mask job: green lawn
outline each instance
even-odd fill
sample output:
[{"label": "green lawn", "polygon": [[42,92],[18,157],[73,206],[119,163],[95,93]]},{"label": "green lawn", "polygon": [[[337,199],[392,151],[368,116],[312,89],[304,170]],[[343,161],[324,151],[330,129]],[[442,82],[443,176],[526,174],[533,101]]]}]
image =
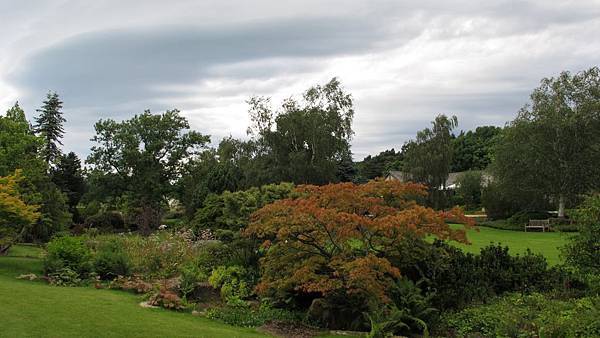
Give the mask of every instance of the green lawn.
[{"label": "green lawn", "polygon": [[[475,253],[479,253],[480,249],[492,243],[499,243],[509,247],[509,253],[513,254],[520,253],[524,253],[528,247],[533,253],[540,253],[546,257],[550,265],[554,265],[563,261],[559,258],[560,252],[559,248],[565,245],[568,237],[573,235],[569,233],[551,232],[525,232],[495,229],[481,226],[478,231],[474,230],[469,230],[467,236],[472,244],[468,245],[457,243],[454,244],[467,252]],[[458,225],[452,225],[455,227],[461,227]]]},{"label": "green lawn", "polygon": [[39,274],[41,270],[41,260],[37,258],[28,258],[19,256],[39,256],[39,249],[23,246],[17,246],[11,252],[9,257],[0,257],[0,317],[2,321],[0,337],[187,337],[265,337],[253,329],[241,329],[203,318],[195,317],[188,313],[180,313],[159,309],[144,309],[139,306],[140,297],[126,292],[107,290],[97,290],[90,287],[84,288],[54,287],[41,282],[18,280],[15,277],[21,274],[33,272]]}]

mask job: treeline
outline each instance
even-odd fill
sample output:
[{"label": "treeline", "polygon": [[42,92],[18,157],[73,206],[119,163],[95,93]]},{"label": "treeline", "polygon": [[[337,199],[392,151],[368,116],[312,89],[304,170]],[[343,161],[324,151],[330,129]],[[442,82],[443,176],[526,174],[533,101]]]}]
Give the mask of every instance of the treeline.
[{"label": "treeline", "polygon": [[[248,100],[251,124],[248,129],[249,139],[224,138],[216,148],[209,147],[210,137],[190,129],[189,122],[174,109],[156,115],[148,111],[123,121],[101,120],[95,124],[94,143],[84,169],[75,153],[61,154],[64,120],[61,100],[56,93],[49,93],[31,126],[18,103],[0,118],[0,176],[6,177],[21,169],[19,191],[24,202],[38,207],[39,215],[35,222],[24,225],[6,224],[3,231],[23,240],[43,241],[74,224],[136,230],[147,233],[158,227],[166,214],[171,218],[193,219],[209,196],[283,182],[318,185],[339,182],[361,183],[395,170],[406,172],[412,181],[425,184],[429,190],[429,204],[439,209],[458,204],[484,205],[492,217],[506,217],[523,210],[547,210],[556,206],[562,216],[566,208],[577,203],[583,194],[597,190],[600,179],[600,122],[600,79],[598,67],[576,74],[565,72],[556,78],[544,79],[514,120],[503,128],[483,126],[471,131],[456,133],[457,118],[441,115],[398,150],[391,149],[354,164],[350,145],[353,135],[354,106],[352,96],[345,91],[337,79],[309,88],[299,99],[289,98],[275,108],[269,97],[253,97]],[[463,198],[459,200],[448,198],[446,183],[450,172],[486,170],[493,179],[485,183],[481,175],[462,178]]]}]

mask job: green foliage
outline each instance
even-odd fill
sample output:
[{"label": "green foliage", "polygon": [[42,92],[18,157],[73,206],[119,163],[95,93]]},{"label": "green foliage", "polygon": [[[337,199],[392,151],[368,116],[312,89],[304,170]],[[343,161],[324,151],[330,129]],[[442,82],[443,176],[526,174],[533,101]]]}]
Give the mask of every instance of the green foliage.
[{"label": "green foliage", "polygon": [[456,192],[458,196],[460,196],[464,204],[468,209],[472,209],[479,206],[481,203],[481,195],[483,187],[483,177],[482,172],[478,171],[468,171],[461,174],[457,179],[457,185]]},{"label": "green foliage", "polygon": [[18,187],[19,183],[23,178],[19,169],[13,175],[5,177],[0,177],[0,255],[6,254],[8,250],[14,242],[22,239],[27,227],[36,221],[41,216],[37,210],[38,206],[28,204],[24,202]]},{"label": "green foliage", "polygon": [[452,130],[457,126],[458,121],[455,115],[450,118],[444,115],[438,115],[432,123],[432,127],[423,129],[417,133],[416,140],[408,142],[406,146],[404,168],[410,175],[412,181],[427,185],[430,191],[430,201],[435,208],[439,209],[445,206],[445,198],[443,193],[450,170],[453,155],[452,142]]},{"label": "green foliage", "polygon": [[174,182],[181,176],[186,161],[192,158],[209,141],[209,137],[194,131],[188,131],[190,123],[175,110],[171,110],[159,115],[155,115],[147,111],[126,121],[102,120],[95,124],[96,135],[92,140],[98,144],[92,148],[88,161],[95,169],[95,184],[112,188],[104,190],[110,196],[126,196],[131,211],[135,214],[135,222],[146,236],[159,225],[161,209],[167,198],[175,192]]},{"label": "green foliage", "polygon": [[503,128],[492,126],[481,126],[472,131],[471,130],[466,133],[462,132],[452,141],[453,145],[453,158],[451,168],[451,172],[456,172],[482,170],[486,169],[492,159],[493,149],[497,141],[497,137]]},{"label": "green foliage", "polygon": [[124,218],[121,212],[115,211],[101,211],[93,215],[85,218],[85,225],[90,228],[97,228],[104,231],[115,231],[124,230],[126,226]]},{"label": "green foliage", "polygon": [[259,188],[253,188],[243,191],[232,192],[226,191],[220,195],[209,195],[205,201],[203,207],[197,211],[194,218],[191,223],[192,228],[197,232],[201,229],[224,229],[231,230],[236,232],[244,228],[248,225],[250,215],[264,206],[278,200],[286,198],[291,196],[294,185],[290,183],[275,184],[265,185]]},{"label": "green foliage", "polygon": [[374,156],[369,155],[364,158],[362,162],[357,163],[359,180],[364,182],[379,177],[383,177],[391,170],[401,170],[404,157],[404,154],[400,151],[396,152],[393,148],[390,150],[385,150]]},{"label": "green foliage", "polygon": [[80,221],[79,213],[76,207],[85,192],[85,183],[80,160],[75,153],[71,152],[66,155],[60,155],[56,164],[56,167],[52,169],[50,175],[53,183],[66,195],[69,212],[72,214],[74,223]]},{"label": "green foliage", "polygon": [[112,240],[100,243],[94,254],[92,263],[93,265],[93,271],[102,279],[107,280],[111,280],[119,276],[126,276],[130,274],[131,270],[131,263],[123,245],[122,241]]},{"label": "green foliage", "polygon": [[194,263],[187,263],[181,267],[180,272],[180,280],[179,289],[184,299],[188,299],[195,290],[200,282],[204,282],[208,279],[206,274]]},{"label": "green foliage", "polygon": [[392,299],[394,304],[390,316],[396,322],[405,324],[395,330],[399,332],[423,334],[426,338],[429,333],[429,323],[438,310],[431,306],[431,301],[434,294],[425,295],[419,286],[420,282],[415,283],[407,278],[402,278],[397,281],[392,295]]},{"label": "green foliage", "polygon": [[290,322],[298,322],[303,320],[303,316],[301,313],[293,312],[284,309],[274,308],[266,306],[262,306],[257,309],[253,309],[245,306],[228,306],[224,307],[207,309],[207,318],[217,320],[232,325],[240,327],[258,327],[263,325],[266,323],[274,320]]},{"label": "green foliage", "polygon": [[452,331],[458,336],[511,337],[597,337],[600,333],[600,298],[595,297],[567,300],[554,300],[543,294],[534,293],[529,295],[512,294],[496,300],[488,305],[477,306],[446,316],[445,321],[448,330]]},{"label": "green foliage", "polygon": [[25,176],[33,176],[33,173],[38,174],[44,174],[47,166],[37,153],[37,148],[41,147],[42,143],[42,139],[34,135],[29,123],[25,118],[25,114],[19,104],[15,103],[13,107],[7,111],[6,116],[0,116],[0,176],[6,176],[13,173],[17,169],[22,169]]},{"label": "green foliage", "polygon": [[235,303],[240,300],[247,298],[252,294],[252,286],[251,277],[246,269],[240,266],[219,266],[214,269],[208,279],[209,283],[215,288],[220,290],[222,298],[229,303]]},{"label": "green foliage", "polygon": [[80,237],[66,236],[56,237],[49,242],[47,246],[47,254],[44,261],[44,270],[46,274],[50,274],[61,271],[63,269],[67,268],[75,272],[80,276],[84,276],[91,271],[91,259],[92,257],[90,249],[85,244],[84,238]]},{"label": "green foliage", "polygon": [[401,243],[398,251],[404,253],[400,256],[392,258],[392,263],[400,269],[405,277],[413,281],[419,281],[419,288],[430,294],[430,301],[433,307],[442,310],[457,308],[461,308],[473,302],[482,302],[490,297],[508,292],[520,291],[525,292],[535,290],[547,290],[560,285],[561,281],[555,281],[554,272],[548,269],[545,257],[527,252],[523,255],[509,256],[508,247],[503,247],[499,245],[490,245],[482,249],[478,255],[469,254],[440,241],[436,241],[432,244],[415,239],[409,239]]},{"label": "green foliage", "polygon": [[69,267],[63,267],[48,273],[47,275],[48,281],[51,285],[60,286],[81,286],[84,282],[81,277],[80,274]]},{"label": "green foliage", "polygon": [[560,218],[569,199],[598,188],[600,183],[600,150],[597,146],[600,142],[600,118],[597,113],[600,106],[600,70],[596,67],[574,74],[563,72],[557,77],[543,79],[539,87],[531,93],[531,102],[520,110],[515,120],[503,130],[494,153],[493,176],[501,184],[509,186],[517,195],[534,193],[539,196],[550,196],[554,205],[558,207]]},{"label": "green foliage", "polygon": [[37,110],[40,114],[35,120],[35,131],[44,141],[41,153],[48,164],[52,163],[60,156],[61,152],[58,145],[62,145],[62,139],[64,132],[63,124],[66,120],[61,111],[63,102],[60,99],[57,93],[48,92],[47,97],[41,108]]},{"label": "green foliage", "polygon": [[311,87],[304,93],[301,102],[291,98],[284,101],[276,115],[270,107],[270,99],[262,97],[253,97],[248,102],[250,106],[249,111],[252,124],[248,132],[255,137],[259,151],[264,150],[265,155],[259,158],[272,166],[266,167],[271,176],[269,182],[287,181],[299,184],[303,183],[320,184],[338,181],[339,165],[350,153],[350,141],[353,135],[352,124],[354,113],[352,96],[346,93],[338,79],[334,78],[328,83]]},{"label": "green foliage", "polygon": [[574,216],[579,228],[579,233],[572,238],[565,248],[564,251],[566,262],[580,271],[586,274],[591,274],[600,275],[600,195],[593,195],[586,199]]}]

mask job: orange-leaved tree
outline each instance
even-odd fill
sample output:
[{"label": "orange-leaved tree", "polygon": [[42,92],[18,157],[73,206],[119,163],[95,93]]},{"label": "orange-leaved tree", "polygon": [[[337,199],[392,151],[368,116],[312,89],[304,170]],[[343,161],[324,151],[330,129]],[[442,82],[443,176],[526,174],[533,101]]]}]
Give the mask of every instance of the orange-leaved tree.
[{"label": "orange-leaved tree", "polygon": [[0,255],[6,254],[14,242],[19,240],[24,234],[26,227],[37,221],[40,216],[37,205],[28,205],[22,198],[19,192],[18,185],[23,178],[20,170],[16,170],[13,176],[0,177]]},{"label": "orange-leaved tree", "polygon": [[445,220],[460,219],[463,223],[470,224],[459,210],[438,211],[419,205],[416,201],[426,198],[426,188],[419,184],[375,180],[362,185],[343,183],[320,186],[304,185],[296,188],[299,197],[276,201],[255,212],[251,217],[251,222],[244,232],[246,236],[262,239],[265,254],[261,261],[261,278],[256,290],[259,295],[280,300],[292,299],[306,304],[318,298],[336,297],[357,300],[369,309],[390,302],[389,289],[402,274],[386,257],[401,255],[399,242],[409,235],[420,237],[433,235],[439,238],[466,242],[465,229],[451,229]]}]

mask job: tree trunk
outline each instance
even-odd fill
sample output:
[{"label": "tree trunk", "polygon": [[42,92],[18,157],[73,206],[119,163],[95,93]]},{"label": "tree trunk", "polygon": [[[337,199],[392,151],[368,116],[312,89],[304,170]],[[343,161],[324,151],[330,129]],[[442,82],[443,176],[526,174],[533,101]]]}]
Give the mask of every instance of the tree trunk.
[{"label": "tree trunk", "polygon": [[564,218],[565,204],[565,198],[563,194],[562,193],[559,197],[558,218]]},{"label": "tree trunk", "polygon": [[9,250],[12,245],[12,243],[8,243],[6,244],[0,245],[0,256],[4,256],[7,255]]}]

